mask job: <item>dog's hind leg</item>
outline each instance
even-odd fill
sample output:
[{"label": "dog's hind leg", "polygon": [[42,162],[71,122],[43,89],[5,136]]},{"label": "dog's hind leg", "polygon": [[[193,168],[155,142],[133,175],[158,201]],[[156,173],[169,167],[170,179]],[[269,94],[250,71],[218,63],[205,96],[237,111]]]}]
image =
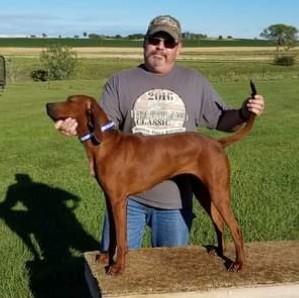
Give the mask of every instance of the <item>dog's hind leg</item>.
[{"label": "dog's hind leg", "polygon": [[228,268],[229,271],[240,271],[242,268],[245,259],[243,239],[241,231],[231,208],[230,201],[230,193],[229,189],[217,187],[221,184],[217,183],[218,186],[212,185],[209,190],[210,191],[211,199],[215,207],[229,228],[235,245],[236,259]]},{"label": "dog's hind leg", "polygon": [[194,194],[201,205],[208,214],[210,217],[214,226],[216,234],[217,242],[218,246],[216,247],[209,247],[208,250],[210,254],[216,254],[222,257],[225,250],[225,245],[223,236],[224,228],[224,221],[222,217],[215,206],[211,200],[210,195],[206,188],[201,182],[200,180],[194,178],[193,180],[192,178],[192,189]]},{"label": "dog's hind leg", "polygon": [[217,209],[211,201],[211,213],[210,215],[215,229],[217,240],[218,245],[216,251],[217,255],[222,256],[223,256],[225,249],[224,236],[223,238],[224,228],[225,224],[223,219]]}]

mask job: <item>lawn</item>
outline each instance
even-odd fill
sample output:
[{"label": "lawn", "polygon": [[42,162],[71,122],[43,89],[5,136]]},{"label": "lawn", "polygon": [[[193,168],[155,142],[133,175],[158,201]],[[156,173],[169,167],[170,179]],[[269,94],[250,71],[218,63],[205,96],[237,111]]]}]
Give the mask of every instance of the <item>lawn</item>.
[{"label": "lawn", "polygon": [[[4,298],[13,297],[89,297],[83,278],[83,265],[82,252],[97,249],[104,208],[104,201],[101,191],[94,180],[89,176],[87,161],[82,146],[76,138],[67,138],[56,132],[51,121],[45,113],[45,104],[50,101],[59,101],[72,94],[83,93],[99,98],[104,82],[113,72],[137,64],[132,60],[117,61],[109,60],[81,60],[81,70],[72,80],[66,81],[38,83],[29,81],[27,75],[33,64],[31,60],[18,59],[14,61],[16,75],[11,77],[7,88],[0,96],[0,236],[0,251],[2,258],[0,268],[0,296]],[[238,107],[249,92],[249,78],[255,79],[258,91],[266,97],[266,110],[263,116],[258,119],[252,132],[247,139],[227,149],[232,167],[232,198],[234,211],[240,223],[246,242],[272,240],[299,239],[299,179],[298,98],[299,90],[298,79],[299,73],[298,66],[287,68],[279,67],[268,64],[240,64],[181,62],[190,67],[200,69],[210,78],[218,91],[229,104]],[[194,212],[196,216],[191,234],[191,243],[201,245],[212,244],[215,236],[209,219],[196,202]],[[222,134],[201,129],[202,132],[217,137]],[[149,245],[147,236],[143,245]],[[228,233],[225,238],[230,241]]]},{"label": "lawn", "polygon": [[[57,44],[73,47],[142,47],[143,39],[113,39],[109,38],[105,39],[101,38],[0,38],[0,47],[46,47],[50,45]],[[251,46],[249,47],[264,46],[273,46],[273,42],[266,40],[240,39],[223,39],[221,40],[197,39],[195,40],[184,40],[184,44],[189,47],[199,47],[197,46],[206,47],[221,47],[225,46],[242,47]]]}]

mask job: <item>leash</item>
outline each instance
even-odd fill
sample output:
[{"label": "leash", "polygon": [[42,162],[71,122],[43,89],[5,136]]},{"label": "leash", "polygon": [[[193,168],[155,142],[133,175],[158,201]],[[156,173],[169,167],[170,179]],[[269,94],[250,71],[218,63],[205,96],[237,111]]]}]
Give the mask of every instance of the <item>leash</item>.
[{"label": "leash", "polygon": [[[109,122],[102,126],[101,129],[102,132],[105,132],[116,127],[114,122],[113,121],[109,121]],[[79,137],[80,142],[82,143],[89,140],[93,138],[94,134],[92,133],[88,133],[86,134],[81,137]]]}]

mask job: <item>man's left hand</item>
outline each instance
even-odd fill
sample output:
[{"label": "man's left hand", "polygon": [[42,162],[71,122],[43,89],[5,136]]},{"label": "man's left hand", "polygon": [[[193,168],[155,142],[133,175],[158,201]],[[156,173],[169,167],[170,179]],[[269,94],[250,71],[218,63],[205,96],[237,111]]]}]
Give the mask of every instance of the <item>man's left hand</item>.
[{"label": "man's left hand", "polygon": [[249,111],[250,112],[251,112],[258,116],[262,114],[264,110],[265,104],[264,97],[261,95],[255,95],[253,99],[252,97],[246,99],[243,104],[242,107],[242,114],[247,116]]},{"label": "man's left hand", "polygon": [[261,115],[263,113],[265,105],[264,99],[262,95],[255,95],[254,98],[250,98],[247,100],[246,107],[248,111],[253,113],[257,115]]}]

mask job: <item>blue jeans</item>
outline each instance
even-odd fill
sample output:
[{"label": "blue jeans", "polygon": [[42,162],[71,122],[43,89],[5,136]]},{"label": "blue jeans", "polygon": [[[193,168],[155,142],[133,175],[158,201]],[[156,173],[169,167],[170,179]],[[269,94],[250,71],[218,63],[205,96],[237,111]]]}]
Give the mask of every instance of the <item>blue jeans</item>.
[{"label": "blue jeans", "polygon": [[[161,209],[148,206],[134,200],[134,196],[128,199],[127,212],[127,227],[128,249],[135,249],[141,247],[144,233],[145,225],[148,225],[151,229],[151,242],[153,247],[157,247],[166,246],[166,247],[187,245],[189,240],[189,234],[191,227],[193,217],[192,208],[178,209]],[[108,251],[109,245],[109,221],[107,212],[106,212],[100,246],[100,251]]]}]

